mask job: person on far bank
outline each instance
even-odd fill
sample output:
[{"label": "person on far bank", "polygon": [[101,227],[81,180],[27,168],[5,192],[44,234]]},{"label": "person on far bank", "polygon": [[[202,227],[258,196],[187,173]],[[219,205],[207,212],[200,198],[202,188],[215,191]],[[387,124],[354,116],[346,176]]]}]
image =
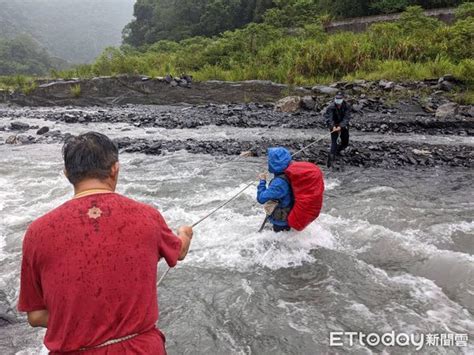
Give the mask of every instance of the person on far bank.
[{"label": "person on far bank", "polygon": [[[349,122],[351,118],[351,107],[345,100],[342,92],[338,92],[334,100],[327,108],[325,112],[324,117],[331,133],[331,145],[330,152],[328,156],[327,165],[329,169],[335,159],[336,154],[338,154],[349,145]],[[337,143],[339,136],[341,137],[341,143],[339,146]]]},{"label": "person on far bank", "polygon": [[30,326],[47,328],[44,343],[52,354],[166,354],[164,334],[155,326],[158,320],[157,283],[157,263],[163,257],[171,268],[187,255],[193,233],[192,227],[181,225],[176,235],[170,230],[161,214],[154,208],[121,195],[115,192],[119,174],[118,148],[108,137],[99,133],[89,132],[67,140],[63,147],[64,173],[74,188],[74,197],[55,209],[31,223],[24,237],[18,310],[26,313]]},{"label": "person on far bank", "polygon": [[269,220],[273,225],[274,232],[289,231],[292,229],[288,224],[288,217],[294,202],[291,186],[285,172],[292,160],[291,153],[286,149],[282,147],[268,148],[268,171],[274,175],[267,188],[267,174],[263,173],[259,175],[260,182],[257,188],[257,201],[261,204],[265,204],[266,209],[269,209],[266,214],[270,215]]}]

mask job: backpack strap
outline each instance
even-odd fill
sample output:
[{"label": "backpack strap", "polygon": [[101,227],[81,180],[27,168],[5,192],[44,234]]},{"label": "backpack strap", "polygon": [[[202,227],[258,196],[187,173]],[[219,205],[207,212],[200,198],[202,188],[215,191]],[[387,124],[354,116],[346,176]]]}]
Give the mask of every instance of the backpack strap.
[{"label": "backpack strap", "polygon": [[290,186],[291,188],[291,186],[288,176],[284,173],[279,174],[275,175],[274,179],[276,178],[280,178],[286,181]]}]

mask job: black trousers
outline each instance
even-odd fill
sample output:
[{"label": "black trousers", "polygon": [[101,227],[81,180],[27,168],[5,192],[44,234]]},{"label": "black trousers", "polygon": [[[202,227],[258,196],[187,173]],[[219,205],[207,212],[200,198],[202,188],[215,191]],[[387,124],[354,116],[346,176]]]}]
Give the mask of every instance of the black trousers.
[{"label": "black trousers", "polygon": [[277,233],[284,231],[289,231],[292,229],[288,226],[283,226],[273,225],[273,231]]},{"label": "black trousers", "polygon": [[[341,128],[341,132],[337,132],[331,133],[331,147],[330,152],[333,156],[334,155],[339,152],[346,148],[349,144],[349,129],[347,128]],[[337,142],[339,135],[340,133],[341,139],[341,144],[342,145],[338,146]]]}]

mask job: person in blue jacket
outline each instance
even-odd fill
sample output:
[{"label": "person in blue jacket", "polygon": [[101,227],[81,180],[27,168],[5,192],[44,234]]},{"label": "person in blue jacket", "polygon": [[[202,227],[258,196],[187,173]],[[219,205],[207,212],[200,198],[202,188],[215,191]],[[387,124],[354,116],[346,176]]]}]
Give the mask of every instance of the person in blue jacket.
[{"label": "person in blue jacket", "polygon": [[281,147],[268,148],[268,169],[274,176],[267,188],[267,174],[259,174],[260,182],[257,189],[257,201],[261,204],[265,204],[273,201],[277,203],[276,207],[270,215],[269,220],[273,225],[274,232],[288,231],[291,229],[288,224],[287,219],[293,205],[294,199],[289,181],[284,172],[291,163],[292,159],[290,152],[286,149]]}]

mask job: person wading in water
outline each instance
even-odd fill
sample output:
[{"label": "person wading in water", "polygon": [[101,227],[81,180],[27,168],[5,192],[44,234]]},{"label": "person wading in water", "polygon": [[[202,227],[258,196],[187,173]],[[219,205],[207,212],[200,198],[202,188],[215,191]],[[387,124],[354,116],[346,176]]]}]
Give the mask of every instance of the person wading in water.
[{"label": "person wading in water", "polygon": [[275,175],[267,187],[267,174],[263,173],[259,175],[259,184],[257,190],[257,201],[261,204],[269,204],[268,207],[272,211],[268,211],[270,216],[268,220],[272,223],[274,232],[290,231],[292,229],[288,224],[288,217],[294,202],[291,186],[284,172],[288,167],[292,160],[290,152],[286,149],[282,147],[268,148],[268,168],[269,172]]},{"label": "person wading in water", "polygon": [[[351,118],[351,108],[348,103],[344,100],[344,96],[342,92],[339,92],[336,96],[333,103],[330,104],[326,110],[324,116],[331,133],[331,147],[327,162],[327,168],[331,167],[335,159],[336,154],[338,154],[349,145],[349,122]],[[337,143],[339,136],[341,137],[341,143],[339,146]]]},{"label": "person wading in water", "polygon": [[158,320],[157,283],[157,263],[163,257],[171,268],[186,257],[193,234],[192,227],[181,226],[176,235],[169,229],[161,214],[154,208],[115,193],[119,173],[118,148],[106,135],[90,132],[68,139],[63,148],[65,175],[74,187],[74,198],[36,220],[29,227],[23,240],[23,250],[20,293],[18,307],[19,311],[26,312],[31,326],[47,328],[44,343],[51,353],[86,354],[166,354],[164,335],[155,326]]}]

